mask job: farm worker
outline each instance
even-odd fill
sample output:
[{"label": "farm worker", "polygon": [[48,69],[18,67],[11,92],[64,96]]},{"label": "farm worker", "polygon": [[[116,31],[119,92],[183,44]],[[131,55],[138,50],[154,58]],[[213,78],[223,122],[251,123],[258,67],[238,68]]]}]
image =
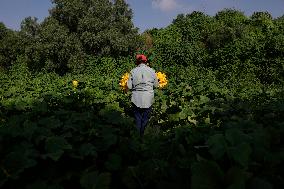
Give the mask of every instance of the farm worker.
[{"label": "farm worker", "polygon": [[127,84],[128,89],[130,89],[132,93],[131,101],[132,103],[134,116],[135,118],[136,126],[141,137],[142,136],[143,136],[146,126],[150,117],[151,109],[151,107],[154,102],[154,87],[158,87],[159,85],[157,77],[155,73],[155,70],[151,68],[147,65],[147,58],[146,56],[142,54],[138,54],[137,56],[136,54],[136,65],[138,66],[131,70]]}]

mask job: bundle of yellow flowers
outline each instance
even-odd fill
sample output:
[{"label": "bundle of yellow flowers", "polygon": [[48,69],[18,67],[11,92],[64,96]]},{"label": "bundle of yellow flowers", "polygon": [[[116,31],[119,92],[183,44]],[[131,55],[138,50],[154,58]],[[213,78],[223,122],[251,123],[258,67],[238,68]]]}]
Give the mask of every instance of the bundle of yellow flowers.
[{"label": "bundle of yellow flowers", "polygon": [[126,90],[127,88],[127,82],[129,78],[129,73],[125,73],[122,77],[119,84],[123,90]]},{"label": "bundle of yellow flowers", "polygon": [[73,87],[76,88],[77,87],[79,82],[77,80],[73,80],[72,83]]},{"label": "bundle of yellow flowers", "polygon": [[[161,72],[156,72],[156,75],[158,79],[159,83],[159,88],[162,88],[166,86],[168,82],[167,77],[166,79],[166,74]],[[122,77],[119,84],[122,89],[125,90],[127,89],[127,82],[129,78],[130,73],[129,75],[129,73],[125,73]]]},{"label": "bundle of yellow flowers", "polygon": [[166,76],[166,74],[161,72],[157,72],[156,75],[158,79],[159,83],[159,87],[162,88],[166,86],[168,82]]}]

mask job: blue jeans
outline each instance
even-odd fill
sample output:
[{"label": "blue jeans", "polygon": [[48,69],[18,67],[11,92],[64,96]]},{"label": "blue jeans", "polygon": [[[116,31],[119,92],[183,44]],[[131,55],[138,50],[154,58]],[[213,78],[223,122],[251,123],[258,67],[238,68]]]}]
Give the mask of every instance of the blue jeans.
[{"label": "blue jeans", "polygon": [[142,136],[143,136],[145,129],[149,120],[151,111],[152,109],[151,107],[147,108],[140,108],[133,104],[133,108],[134,116],[136,124],[136,126],[141,137]]}]

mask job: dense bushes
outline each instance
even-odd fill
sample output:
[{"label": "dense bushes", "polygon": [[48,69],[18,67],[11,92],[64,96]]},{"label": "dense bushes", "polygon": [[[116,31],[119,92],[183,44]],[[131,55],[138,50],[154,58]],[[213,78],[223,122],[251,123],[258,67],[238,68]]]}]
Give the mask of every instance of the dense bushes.
[{"label": "dense bushes", "polygon": [[29,17],[23,20],[20,31],[18,32],[9,30],[1,23],[1,44],[0,48],[1,64],[1,68],[6,69],[15,61],[17,56],[25,56],[29,67],[34,71],[42,71],[40,70],[54,71],[60,74],[64,74],[71,71],[81,69],[85,60],[86,56],[107,56],[112,57],[127,56],[135,51],[141,41],[138,35],[138,29],[133,27],[132,18],[132,11],[123,0],[110,1],[106,0],[100,1],[96,1],[90,0],[86,1],[72,0],[74,1],[60,0],[54,0],[54,6],[50,11],[50,15],[41,23],[37,23],[37,19]]},{"label": "dense bushes", "polygon": [[[151,120],[142,143],[138,137],[131,114],[129,93],[125,94],[119,89],[118,82],[121,75],[132,68],[131,59],[121,59],[103,58],[101,59],[90,59],[87,63],[88,67],[83,74],[67,74],[63,77],[53,73],[31,74],[25,66],[13,66],[9,74],[1,74],[0,141],[1,164],[0,185],[5,188],[66,188],[70,187],[83,188],[116,188],[120,187],[133,188],[170,188],[174,186],[192,188],[218,188],[223,187],[254,188],[263,185],[267,188],[282,188],[283,184],[281,169],[283,162],[283,102],[283,86],[265,86],[259,82],[251,82],[245,79],[233,83],[229,81],[219,81],[214,72],[192,66],[173,65],[162,69],[169,76],[169,84],[165,89],[157,91]],[[74,88],[71,81],[75,79],[79,81],[78,87]],[[156,70],[160,70],[157,65],[153,65]]]},{"label": "dense bushes", "polygon": [[[212,17],[199,12],[178,16],[169,27],[161,29],[152,29],[139,36],[131,23],[131,12],[123,1],[76,1],[54,0],[55,6],[51,11],[51,15],[39,24],[35,18],[28,18],[23,21],[21,31],[15,32],[0,24],[0,64],[5,70],[0,73],[0,187],[10,189],[23,188],[27,189],[98,188],[179,188],[206,189],[283,188],[284,183],[282,171],[284,154],[283,149],[284,120],[283,67],[283,41],[284,31],[283,18],[274,19],[267,13],[255,13],[250,18],[235,10],[224,10]],[[157,71],[161,71],[167,74],[169,82],[168,86],[161,90],[156,90],[152,116],[143,140],[137,135],[131,112],[130,93],[123,93],[118,84],[123,73],[128,72],[135,66],[132,52],[137,44],[151,57],[151,66]],[[110,24],[103,23],[100,17],[105,17]],[[72,86],[72,80],[78,81],[78,86]]]},{"label": "dense bushes", "polygon": [[[35,18],[26,18],[22,23],[21,31],[17,32],[9,31],[2,23],[1,28],[1,67],[6,68],[16,61],[17,56],[25,57],[29,67],[34,71],[46,70],[64,74],[71,71],[84,69],[84,62],[88,56],[126,57],[134,54],[137,47],[145,47],[156,55],[155,59],[159,62],[163,62],[165,66],[174,64],[185,65],[193,65],[220,71],[219,78],[230,78],[230,72],[235,73],[241,69],[242,74],[246,69],[246,74],[251,74],[263,83],[271,84],[283,81],[283,18],[273,19],[268,12],[256,12],[250,17],[245,16],[242,12],[229,9],[222,10],[212,17],[199,12],[183,15],[178,15],[171,25],[163,29],[153,29],[139,36],[131,21],[132,17],[131,11],[123,1],[116,1],[112,3],[108,1],[87,1],[83,3],[79,1],[54,1],[54,8],[50,10],[51,15],[39,24]],[[145,45],[141,44],[142,40],[147,41]],[[229,73],[224,76],[224,72]]]},{"label": "dense bushes", "polygon": [[[175,63],[181,65],[195,65],[220,71],[220,78],[230,78],[231,73],[236,74],[240,69],[242,73],[251,74],[264,83],[272,84],[273,83],[281,83],[283,80],[283,50],[280,50],[282,44],[283,22],[278,19],[273,20],[270,14],[266,12],[256,12],[249,19],[241,12],[229,9],[218,12],[215,17],[210,17],[200,12],[195,12],[185,15],[178,15],[171,25],[164,29],[154,32],[149,31],[149,33],[153,33],[154,45],[157,54],[161,55],[161,61],[170,64]],[[226,72],[227,76],[223,74]]]}]

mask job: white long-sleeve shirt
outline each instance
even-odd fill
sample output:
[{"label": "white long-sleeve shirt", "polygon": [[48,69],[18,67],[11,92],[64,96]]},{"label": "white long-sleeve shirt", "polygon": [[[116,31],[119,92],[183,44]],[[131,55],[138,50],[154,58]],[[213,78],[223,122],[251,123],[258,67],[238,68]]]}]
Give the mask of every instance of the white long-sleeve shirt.
[{"label": "white long-sleeve shirt", "polygon": [[137,107],[144,108],[149,108],[154,102],[154,87],[158,87],[159,83],[154,69],[151,68],[143,63],[141,63],[135,68],[131,70],[129,78],[127,84],[128,88],[132,91],[132,95],[131,100]]}]

